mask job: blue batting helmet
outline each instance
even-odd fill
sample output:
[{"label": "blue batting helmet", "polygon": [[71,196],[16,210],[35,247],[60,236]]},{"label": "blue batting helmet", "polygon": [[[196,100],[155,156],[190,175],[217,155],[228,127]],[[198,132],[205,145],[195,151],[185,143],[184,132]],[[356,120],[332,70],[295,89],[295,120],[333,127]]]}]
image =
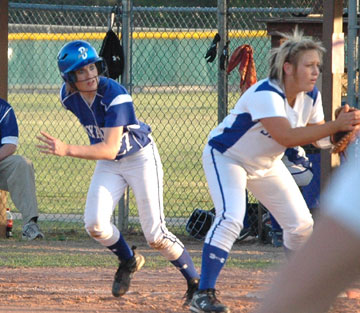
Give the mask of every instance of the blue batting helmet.
[{"label": "blue batting helmet", "polygon": [[63,46],[59,52],[57,58],[59,70],[62,77],[65,82],[72,83],[76,82],[76,77],[74,72],[79,69],[89,64],[95,63],[98,67],[100,73],[106,72],[106,67],[105,63],[95,50],[88,42],[80,40],[76,40],[68,43]]}]

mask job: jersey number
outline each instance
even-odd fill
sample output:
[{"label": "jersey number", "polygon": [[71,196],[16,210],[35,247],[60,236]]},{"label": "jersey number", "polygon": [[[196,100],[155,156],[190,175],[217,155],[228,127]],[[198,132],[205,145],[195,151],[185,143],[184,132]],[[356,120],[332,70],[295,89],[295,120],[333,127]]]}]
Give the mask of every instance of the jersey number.
[{"label": "jersey number", "polygon": [[132,149],[132,145],[131,145],[129,136],[129,132],[124,132],[126,133],[123,133],[122,137],[120,150],[122,150],[123,143],[125,146],[123,150],[119,155],[123,155],[130,151]]}]

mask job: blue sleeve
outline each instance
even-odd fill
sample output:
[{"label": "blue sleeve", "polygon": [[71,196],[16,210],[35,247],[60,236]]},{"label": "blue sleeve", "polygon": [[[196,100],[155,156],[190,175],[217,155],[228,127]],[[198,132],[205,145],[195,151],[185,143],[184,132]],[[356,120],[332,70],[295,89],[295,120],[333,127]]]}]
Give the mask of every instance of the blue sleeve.
[{"label": "blue sleeve", "polygon": [[131,103],[127,102],[128,103],[121,103],[111,106],[108,110],[106,114],[105,123],[105,127],[110,127],[123,126],[134,125],[138,124],[138,122],[136,118],[135,111],[132,102]]},{"label": "blue sleeve", "polygon": [[106,89],[102,101],[105,107],[106,112],[105,121],[105,127],[111,127],[124,126],[138,124],[132,99],[131,95],[127,91],[124,87],[112,79],[108,79],[106,83]]},{"label": "blue sleeve", "polygon": [[9,144],[8,143],[17,145],[18,141],[19,132],[18,130],[18,126],[16,118],[15,113],[12,107],[4,101],[2,99],[0,102],[0,134],[1,140],[0,145],[7,144]]}]

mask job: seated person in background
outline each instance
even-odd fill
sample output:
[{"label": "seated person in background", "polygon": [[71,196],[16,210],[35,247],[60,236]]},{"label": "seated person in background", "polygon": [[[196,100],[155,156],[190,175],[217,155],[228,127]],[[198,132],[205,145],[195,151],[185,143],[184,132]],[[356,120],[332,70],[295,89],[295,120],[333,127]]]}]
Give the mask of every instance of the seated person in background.
[{"label": "seated person in background", "polygon": [[36,195],[34,169],[31,161],[24,157],[19,155],[14,155],[18,144],[18,126],[15,114],[13,108],[4,100],[0,98],[0,189],[9,192],[12,200],[17,209],[21,212],[23,221],[22,234],[22,238],[28,240],[41,239],[45,237],[37,225],[38,213],[38,207]]}]

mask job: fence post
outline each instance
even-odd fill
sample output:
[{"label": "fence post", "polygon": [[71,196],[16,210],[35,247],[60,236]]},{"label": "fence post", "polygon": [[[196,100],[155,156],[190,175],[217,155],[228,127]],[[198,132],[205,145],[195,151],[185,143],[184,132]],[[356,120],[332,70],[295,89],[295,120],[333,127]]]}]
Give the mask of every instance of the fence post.
[{"label": "fence post", "polygon": [[[130,94],[132,93],[131,74],[131,58],[130,39],[131,27],[130,29],[131,21],[131,6],[132,8],[131,0],[122,0],[122,25],[121,34],[122,44],[124,51],[124,69],[123,73],[121,77],[121,82],[124,87],[128,90]],[[126,188],[123,197],[119,200],[118,226],[120,231],[125,231],[128,229],[129,217],[129,188]],[[117,21],[118,32],[119,32],[120,14],[119,10],[120,8],[120,0],[118,0]]]},{"label": "fence post", "polygon": [[[226,70],[220,69],[220,57],[226,44],[228,40],[227,17],[227,0],[218,0],[218,8],[217,12],[218,22],[218,32],[221,38],[218,49],[218,122],[220,122],[224,119],[227,114],[228,104],[228,83]],[[226,60],[225,62],[225,69],[226,69]]]},{"label": "fence post", "polygon": [[[322,90],[327,91],[322,93],[324,106],[325,120],[334,120],[334,112],[341,102],[341,88],[342,84],[341,80],[343,72],[339,66],[344,65],[343,44],[341,38],[343,38],[343,1],[339,0],[324,0],[324,15],[322,36],[324,45],[327,51],[326,58],[324,58],[324,62],[322,80]],[[338,156],[330,153],[322,149],[321,154],[321,189],[322,191],[329,179],[333,168],[340,164],[340,160]]]},{"label": "fence post", "polygon": [[[0,91],[0,97],[7,100],[8,84],[8,0],[0,1],[0,30],[1,28],[0,37]],[[6,199],[7,193],[4,191],[0,191],[0,237],[6,237]]]},{"label": "fence post", "polygon": [[359,108],[359,105],[356,100],[356,76],[357,68],[356,57],[357,27],[358,29],[357,22],[357,0],[349,0],[348,5],[348,20],[347,55],[347,103],[351,106]]}]

